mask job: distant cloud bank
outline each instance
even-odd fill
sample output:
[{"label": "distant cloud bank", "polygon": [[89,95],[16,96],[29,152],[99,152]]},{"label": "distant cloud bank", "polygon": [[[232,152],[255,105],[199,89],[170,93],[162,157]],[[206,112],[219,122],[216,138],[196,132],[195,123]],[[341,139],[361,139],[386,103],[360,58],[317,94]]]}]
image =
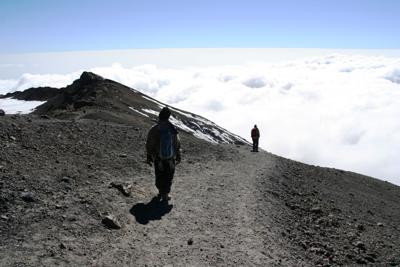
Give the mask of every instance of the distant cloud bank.
[{"label": "distant cloud bank", "polygon": [[[261,131],[260,143],[263,148],[277,154],[311,164],[334,167],[366,174],[395,183],[400,185],[400,166],[398,162],[400,155],[400,58],[338,54],[282,63],[259,63],[206,67],[167,68],[154,65],[145,65],[127,68],[117,64],[107,67],[92,68],[91,71],[130,86],[171,105],[203,115],[231,131],[248,139],[252,125],[257,124]],[[5,92],[24,89],[34,86],[47,86],[64,87],[80,76],[80,71],[64,75],[44,75],[23,74],[19,80],[0,80],[0,88]]]}]

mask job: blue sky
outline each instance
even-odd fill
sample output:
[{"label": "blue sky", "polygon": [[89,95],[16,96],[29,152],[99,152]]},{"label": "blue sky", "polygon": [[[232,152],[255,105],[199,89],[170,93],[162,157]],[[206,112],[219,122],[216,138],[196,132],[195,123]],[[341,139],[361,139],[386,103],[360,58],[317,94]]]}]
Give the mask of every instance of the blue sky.
[{"label": "blue sky", "polygon": [[264,1],[260,0],[234,1],[230,0],[208,1],[183,1],[177,0],[161,1],[85,0],[79,1],[67,0],[0,0],[0,53],[40,52],[148,48],[240,47],[323,48],[390,48],[395,49],[400,48],[400,1],[396,0],[297,0]]}]

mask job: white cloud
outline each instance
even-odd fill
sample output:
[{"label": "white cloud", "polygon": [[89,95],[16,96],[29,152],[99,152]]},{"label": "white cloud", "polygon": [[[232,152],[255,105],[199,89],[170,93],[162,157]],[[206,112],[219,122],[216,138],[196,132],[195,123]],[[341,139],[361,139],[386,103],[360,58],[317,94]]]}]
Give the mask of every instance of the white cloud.
[{"label": "white cloud", "polygon": [[[400,155],[400,89],[400,59],[374,56],[350,55],[332,55],[327,56],[275,64],[259,63],[225,66],[169,68],[146,65],[129,68],[116,64],[109,66],[90,69],[107,78],[115,80],[139,90],[155,98],[180,108],[200,114],[214,121],[225,128],[248,139],[251,128],[256,123],[261,131],[260,146],[274,153],[311,164],[334,167],[357,172],[388,180],[400,185],[400,166],[398,162]],[[78,72],[73,74],[56,76],[38,75],[23,76],[18,82],[17,89],[32,84],[64,86],[78,76]]]},{"label": "white cloud", "polygon": [[45,86],[49,86],[59,88],[64,87],[72,83],[76,79],[80,77],[81,71],[79,71],[69,74],[32,74],[28,73],[24,74],[17,80],[0,80],[0,94],[5,94],[11,92],[18,91],[22,91],[29,88],[36,87]]},{"label": "white cloud", "polygon": [[386,75],[385,78],[390,81],[394,83],[396,83],[400,84],[400,67],[399,69],[395,69],[391,72]]},{"label": "white cloud", "polygon": [[5,94],[9,92],[14,85],[15,87],[15,83],[16,85],[18,81],[14,80],[0,80],[0,94]]},{"label": "white cloud", "polygon": [[267,84],[266,79],[263,77],[255,77],[247,79],[242,83],[246,86],[250,88],[261,88],[266,86]]}]

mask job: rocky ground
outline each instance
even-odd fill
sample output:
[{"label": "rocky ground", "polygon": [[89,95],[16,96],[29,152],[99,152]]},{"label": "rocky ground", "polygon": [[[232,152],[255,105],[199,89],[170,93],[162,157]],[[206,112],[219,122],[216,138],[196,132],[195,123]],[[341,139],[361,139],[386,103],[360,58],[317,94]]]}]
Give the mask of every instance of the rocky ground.
[{"label": "rocky ground", "polygon": [[212,144],[182,132],[183,161],[177,168],[170,203],[160,203],[152,200],[156,193],[152,168],[143,163],[145,137],[151,122],[137,119],[125,124],[88,119],[57,119],[36,115],[13,116],[0,117],[0,266],[233,266],[346,266],[350,265],[393,266],[400,265],[400,209],[400,188],[386,182],[344,171],[307,165],[279,157],[266,152],[252,153],[247,145]]}]

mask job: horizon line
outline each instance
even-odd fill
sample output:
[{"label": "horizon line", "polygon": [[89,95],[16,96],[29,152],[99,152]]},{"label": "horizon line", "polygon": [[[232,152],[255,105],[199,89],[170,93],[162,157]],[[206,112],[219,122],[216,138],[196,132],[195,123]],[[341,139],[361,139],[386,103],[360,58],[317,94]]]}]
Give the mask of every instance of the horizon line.
[{"label": "horizon line", "polygon": [[69,53],[92,52],[104,52],[127,51],[132,51],[136,50],[139,51],[174,50],[222,50],[220,49],[229,50],[327,50],[325,51],[331,50],[354,51],[383,51],[381,50],[390,51],[399,51],[400,47],[398,48],[337,48],[315,47],[167,47],[153,48],[155,47],[146,48],[124,48],[102,49],[93,49],[71,50],[43,51],[32,51],[10,52],[6,52],[0,51],[0,55],[13,55],[36,54],[46,54]]}]

